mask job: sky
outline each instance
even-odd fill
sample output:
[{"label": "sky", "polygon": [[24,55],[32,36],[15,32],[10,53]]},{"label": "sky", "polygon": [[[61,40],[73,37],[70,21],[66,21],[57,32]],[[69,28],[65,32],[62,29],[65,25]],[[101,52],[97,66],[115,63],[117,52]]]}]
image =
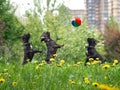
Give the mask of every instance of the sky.
[{"label": "sky", "polygon": [[[18,6],[18,10],[17,11],[19,15],[22,14],[24,14],[26,10],[31,8],[33,5],[33,0],[11,0],[11,2],[14,6]],[[84,0],[63,0],[64,2],[64,5],[73,10],[76,9],[85,9]],[[41,1],[43,4],[43,6],[46,0],[41,0]],[[62,1],[62,0],[58,0],[58,1]]]}]

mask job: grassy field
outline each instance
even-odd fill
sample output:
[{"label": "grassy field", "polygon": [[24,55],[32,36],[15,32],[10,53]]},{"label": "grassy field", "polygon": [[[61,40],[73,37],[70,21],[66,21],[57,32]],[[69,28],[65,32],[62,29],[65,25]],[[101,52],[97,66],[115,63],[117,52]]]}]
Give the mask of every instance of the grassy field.
[{"label": "grassy field", "polygon": [[52,63],[50,64],[46,64],[44,60],[41,62],[36,61],[30,62],[27,64],[23,66],[19,64],[10,64],[8,63],[4,64],[0,64],[0,90],[120,90],[120,73],[119,75],[120,69],[120,65],[117,60],[113,60],[115,61],[113,63],[109,63],[99,64],[99,61],[90,61],[87,66],[84,66],[84,62],[79,61],[76,63],[69,63],[64,61],[66,60],[59,60],[61,61],[56,63],[54,59],[51,59]]}]

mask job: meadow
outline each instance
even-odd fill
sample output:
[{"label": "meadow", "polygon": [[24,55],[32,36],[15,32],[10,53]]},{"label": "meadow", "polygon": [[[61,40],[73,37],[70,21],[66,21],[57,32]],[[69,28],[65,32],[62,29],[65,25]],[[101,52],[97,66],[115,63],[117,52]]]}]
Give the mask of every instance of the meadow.
[{"label": "meadow", "polygon": [[93,60],[91,59],[87,66],[84,66],[84,62],[79,61],[75,63],[70,63],[64,62],[66,61],[62,59],[59,63],[54,60],[56,59],[51,58],[51,64],[46,64],[46,62],[44,60],[40,62],[36,61],[30,62],[24,66],[21,65],[16,63],[17,64],[10,64],[8,63],[4,64],[0,64],[0,89],[3,90],[120,90],[120,75],[119,73],[120,69],[120,65],[118,62],[118,60],[114,60],[114,62],[112,63],[108,63],[100,64],[100,62],[98,62],[98,60],[91,61]]}]

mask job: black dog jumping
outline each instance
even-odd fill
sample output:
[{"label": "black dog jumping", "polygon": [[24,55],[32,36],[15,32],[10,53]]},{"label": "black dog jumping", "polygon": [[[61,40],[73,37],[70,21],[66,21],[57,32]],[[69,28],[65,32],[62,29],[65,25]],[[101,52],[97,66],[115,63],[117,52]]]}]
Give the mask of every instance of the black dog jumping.
[{"label": "black dog jumping", "polygon": [[24,48],[24,56],[22,65],[26,64],[28,61],[26,60],[29,60],[31,62],[35,53],[41,53],[43,51],[35,50],[34,50],[29,42],[30,36],[29,32],[28,34],[24,34],[22,37],[23,44]]},{"label": "black dog jumping", "polygon": [[46,62],[49,63],[50,63],[50,58],[54,58],[54,54],[56,54],[58,48],[60,48],[64,46],[65,45],[60,45],[56,44],[56,42],[50,38],[50,32],[43,32],[43,34],[41,36],[41,41],[44,41],[45,42],[47,47],[47,51]]},{"label": "black dog jumping", "polygon": [[85,66],[88,61],[89,63],[89,59],[92,58],[95,60],[96,58],[100,58],[98,59],[101,60],[101,63],[104,63],[105,61],[101,55],[97,52],[95,48],[96,44],[96,40],[93,38],[89,38],[87,39],[88,45],[87,47],[86,45],[87,50],[86,54],[87,58],[86,57]]}]

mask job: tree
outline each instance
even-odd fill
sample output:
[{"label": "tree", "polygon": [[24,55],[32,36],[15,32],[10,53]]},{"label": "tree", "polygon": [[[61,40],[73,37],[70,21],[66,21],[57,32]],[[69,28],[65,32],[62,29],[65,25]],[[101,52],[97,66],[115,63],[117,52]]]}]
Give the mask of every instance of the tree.
[{"label": "tree", "polygon": [[6,56],[4,55],[9,56],[10,56],[9,59],[7,56],[8,61],[11,57],[11,56],[15,56],[16,56],[16,52],[13,50],[15,49],[14,44],[18,41],[19,41],[18,37],[21,36],[22,32],[24,28],[23,25],[22,25],[14,14],[16,9],[13,7],[12,6],[10,3],[10,1],[6,0],[1,0],[0,3],[0,46],[1,44],[0,49],[0,55],[2,56]]}]

